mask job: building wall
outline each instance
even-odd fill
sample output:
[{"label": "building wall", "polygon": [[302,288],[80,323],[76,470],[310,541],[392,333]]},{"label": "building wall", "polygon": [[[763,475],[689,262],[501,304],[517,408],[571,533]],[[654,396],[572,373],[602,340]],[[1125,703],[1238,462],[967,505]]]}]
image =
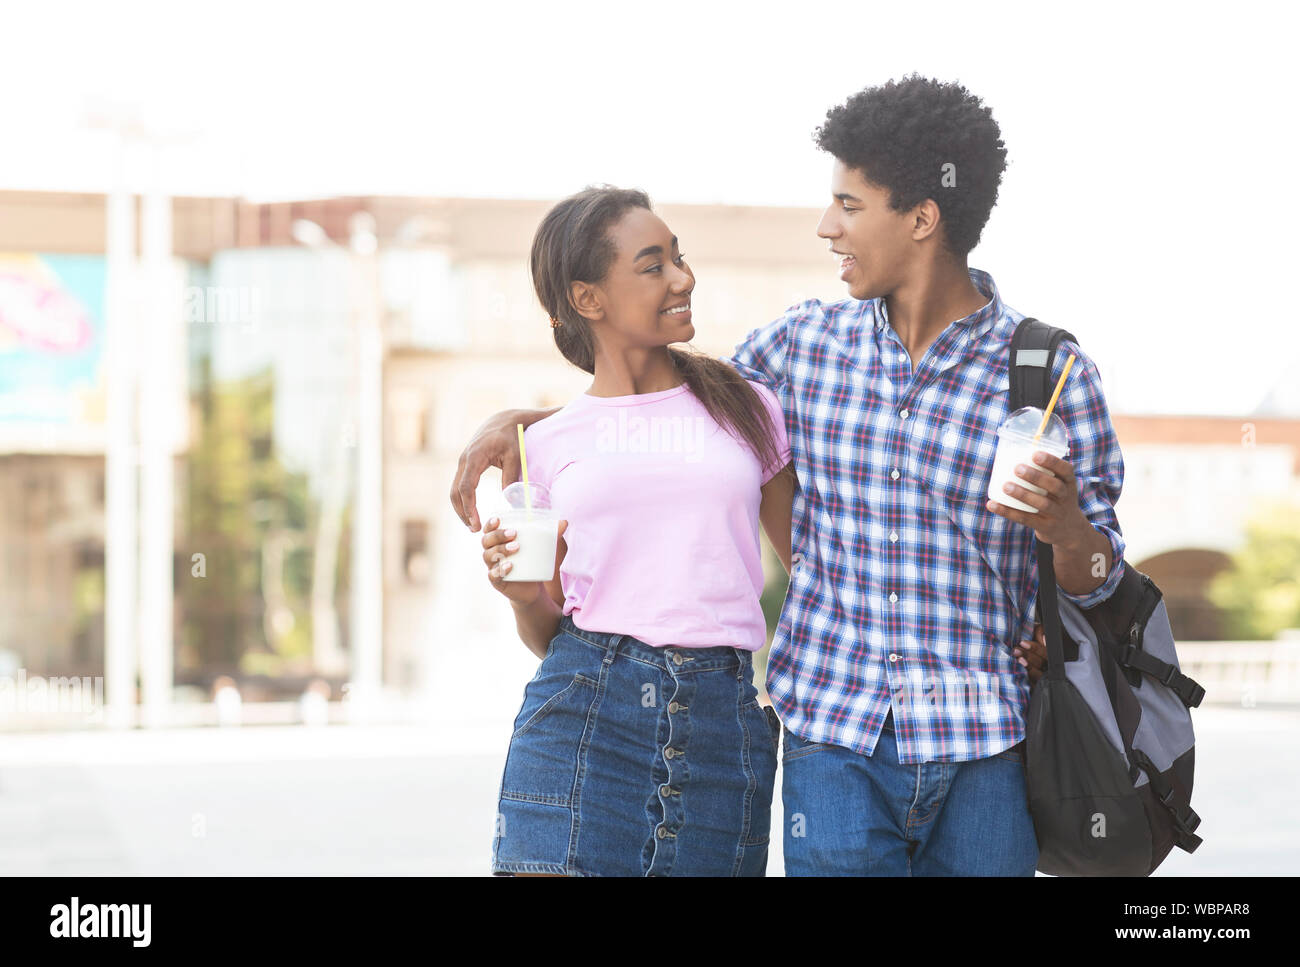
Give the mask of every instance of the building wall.
[{"label": "building wall", "polygon": [[102,675],[103,649],[103,458],[69,455],[0,455],[0,615],[0,653],[8,653],[0,664],[25,668],[29,675]]}]

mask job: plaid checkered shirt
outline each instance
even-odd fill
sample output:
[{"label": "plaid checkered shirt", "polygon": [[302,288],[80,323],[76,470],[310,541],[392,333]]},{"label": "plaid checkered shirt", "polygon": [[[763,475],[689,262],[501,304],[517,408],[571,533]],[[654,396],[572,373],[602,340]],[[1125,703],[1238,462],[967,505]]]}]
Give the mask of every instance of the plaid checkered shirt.
[{"label": "plaid checkered shirt", "polygon": [[[970,278],[989,301],[981,309],[949,325],[914,367],[888,319],[884,299],[800,302],[774,322],[751,332],[727,361],[743,375],[771,387],[782,403],[799,484],[793,507],[793,574],[767,664],[767,690],[786,727],[806,740],[830,743],[871,755],[892,706],[901,763],[966,761],[994,755],[1024,739],[1030,683],[1010,649],[1032,636],[1037,588],[1033,531],[985,509],[999,426],[1008,415],[1008,352],[1020,314],[1004,304],[989,274],[971,268]],[[1114,562],[1104,582],[1090,594],[1066,596],[1086,608],[1110,596],[1122,575],[1124,543],[1113,505],[1121,492],[1124,466],[1096,367],[1075,343],[1065,339],[1054,358],[1053,387],[1070,353],[1078,357],[1055,409],[1067,428],[1081,511],[1110,542]]]}]

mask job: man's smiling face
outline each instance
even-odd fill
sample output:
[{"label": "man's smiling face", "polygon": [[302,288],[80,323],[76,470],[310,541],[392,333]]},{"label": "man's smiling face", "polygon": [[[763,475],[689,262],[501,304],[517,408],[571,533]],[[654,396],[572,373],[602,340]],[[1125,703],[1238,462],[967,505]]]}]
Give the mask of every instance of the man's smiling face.
[{"label": "man's smiling face", "polygon": [[913,212],[897,212],[889,207],[890,192],[866,180],[861,172],[836,159],[833,166],[830,193],[833,199],[823,215],[817,230],[819,237],[826,239],[840,264],[840,278],[846,282],[851,297],[862,301],[891,294],[905,278],[908,262],[916,254],[912,233],[916,223]]}]

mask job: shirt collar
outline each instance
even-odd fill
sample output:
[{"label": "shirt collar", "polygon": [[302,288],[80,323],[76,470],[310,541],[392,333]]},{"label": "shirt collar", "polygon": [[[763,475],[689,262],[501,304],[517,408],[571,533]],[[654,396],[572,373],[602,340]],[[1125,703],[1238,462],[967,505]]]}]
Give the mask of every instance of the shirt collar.
[{"label": "shirt collar", "polygon": [[[989,300],[982,308],[950,324],[961,327],[986,327],[1002,315],[1004,308],[996,286],[990,274],[976,268],[967,268],[972,284]],[[874,307],[874,326],[876,330],[883,330],[888,324],[887,310],[884,297],[872,300]]]}]

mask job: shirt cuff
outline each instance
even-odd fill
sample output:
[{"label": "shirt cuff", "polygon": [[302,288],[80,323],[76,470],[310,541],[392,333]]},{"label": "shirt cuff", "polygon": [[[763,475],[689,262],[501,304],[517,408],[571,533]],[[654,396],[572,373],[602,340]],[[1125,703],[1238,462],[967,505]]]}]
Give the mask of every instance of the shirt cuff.
[{"label": "shirt cuff", "polygon": [[769,482],[783,469],[792,461],[792,456],[789,449],[783,449],[783,459],[779,459],[776,464],[771,467],[764,469],[762,476],[762,484],[765,485]]},{"label": "shirt cuff", "polygon": [[1112,566],[1106,579],[1099,587],[1084,595],[1075,595],[1065,591],[1058,586],[1060,593],[1084,610],[1093,607],[1109,598],[1115,591],[1123,575],[1124,561],[1123,556],[1126,544],[1122,536],[1110,527],[1099,524],[1091,525],[1110,540],[1112,555]]}]

